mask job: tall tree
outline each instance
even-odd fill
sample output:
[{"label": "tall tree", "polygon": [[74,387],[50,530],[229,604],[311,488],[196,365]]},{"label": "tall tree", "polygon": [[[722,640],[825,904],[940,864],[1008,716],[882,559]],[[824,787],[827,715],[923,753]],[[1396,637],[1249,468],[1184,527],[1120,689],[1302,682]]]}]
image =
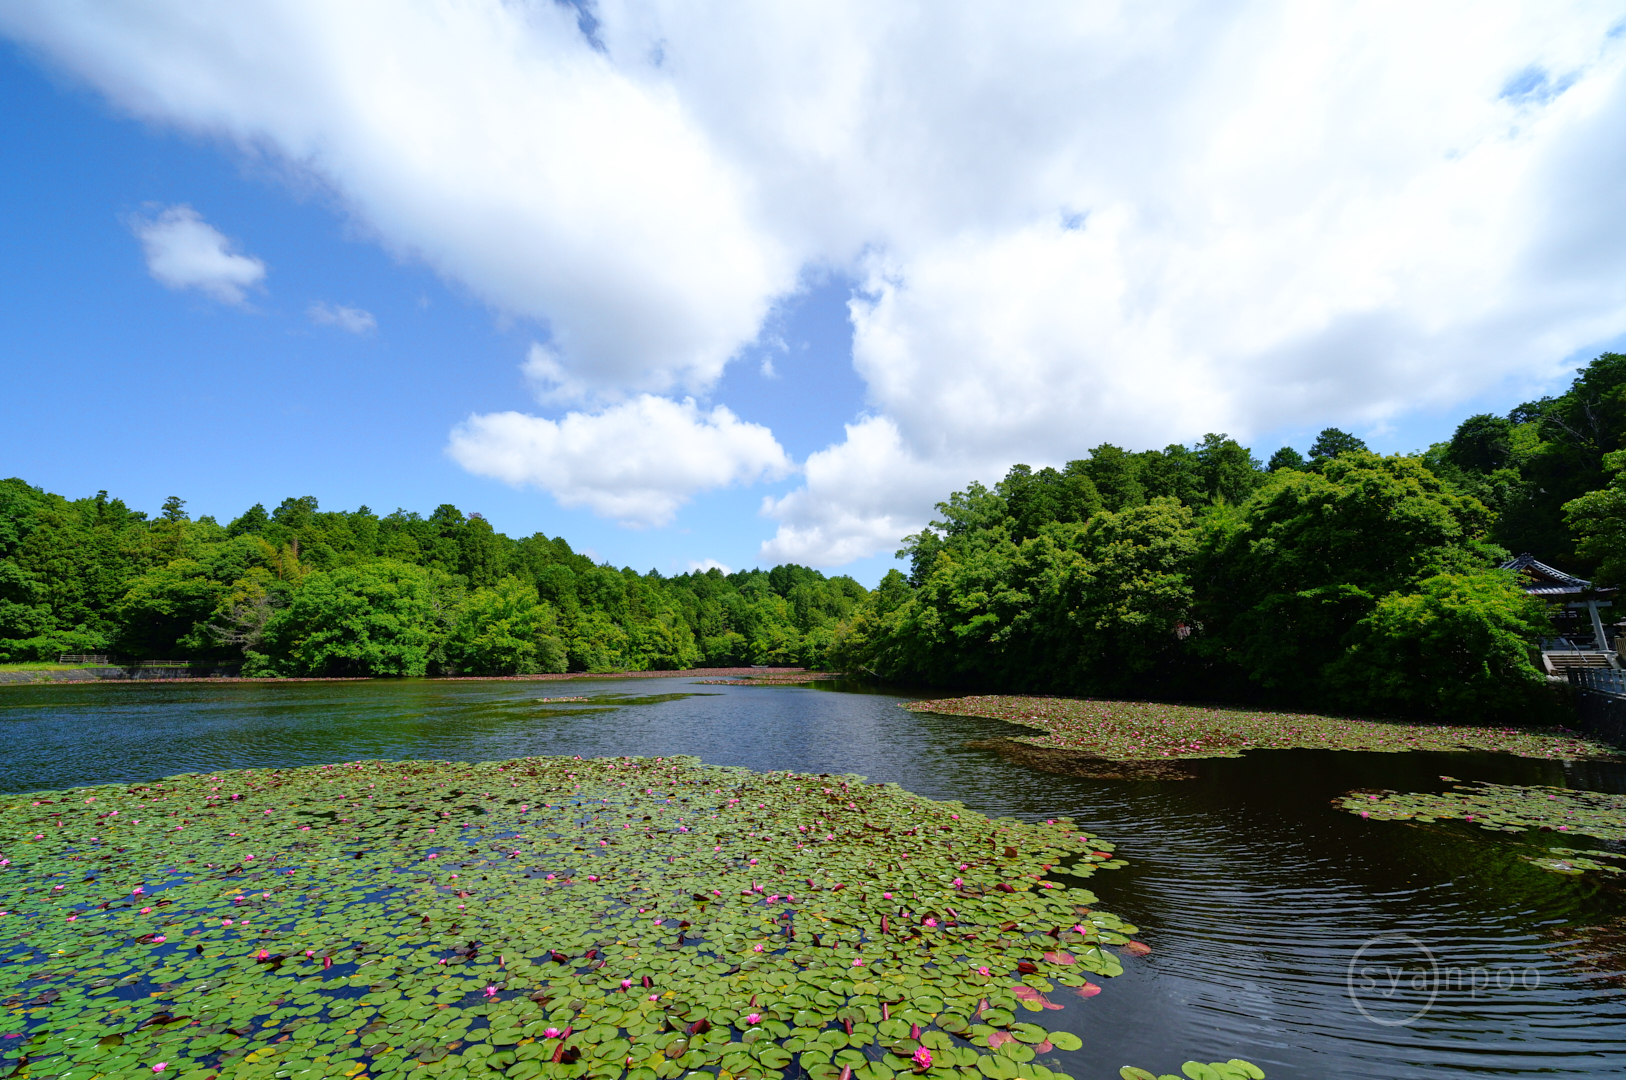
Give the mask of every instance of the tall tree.
[{"label": "tall tree", "polygon": [[1336,428],[1329,427],[1321,431],[1309,451],[1311,466],[1319,467],[1345,453],[1356,451],[1366,451],[1368,448],[1364,441],[1353,435]]}]

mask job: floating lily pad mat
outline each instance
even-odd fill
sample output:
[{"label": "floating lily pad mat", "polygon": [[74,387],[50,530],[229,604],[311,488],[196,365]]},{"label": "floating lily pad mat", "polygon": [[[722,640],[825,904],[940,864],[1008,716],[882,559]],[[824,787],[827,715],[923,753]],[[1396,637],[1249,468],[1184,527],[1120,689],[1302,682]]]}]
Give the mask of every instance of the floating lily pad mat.
[{"label": "floating lily pad mat", "polygon": [[1182,1076],[1171,1074],[1155,1075],[1148,1070],[1127,1066],[1120,1069],[1121,1080],[1182,1080],[1183,1076],[1187,1080],[1264,1080],[1265,1074],[1258,1066],[1240,1059],[1231,1059],[1225,1062],[1203,1063],[1189,1060],[1182,1067]]},{"label": "floating lily pad mat", "polygon": [[1335,805],[1366,818],[1381,820],[1414,820],[1428,822],[1443,819],[1465,820],[1485,829],[1516,833],[1535,830],[1588,835],[1605,840],[1626,840],[1626,795],[1546,786],[1522,786],[1479,782],[1455,785],[1452,791],[1440,793],[1406,793],[1390,791],[1354,791],[1335,801]]},{"label": "floating lily pad mat", "polygon": [[608,712],[631,706],[644,706],[677,701],[699,696],[712,696],[704,692],[675,692],[655,695],[605,694],[588,696],[582,695],[563,697],[540,697],[529,703],[535,709],[527,715],[536,716],[578,716],[601,712]]},{"label": "floating lily pad mat", "polygon": [[1619,853],[1588,851],[1563,847],[1548,848],[1548,854],[1524,856],[1525,860],[1543,869],[1571,876],[1579,875],[1588,870],[1614,874],[1626,874],[1626,868],[1611,863],[1601,862],[1592,856],[1616,859],[1626,857]]},{"label": "floating lily pad mat", "polygon": [[1569,730],[1538,731],[1509,728],[1408,723],[1253,710],[1131,702],[1012,696],[973,696],[911,703],[904,707],[915,711],[994,718],[1039,729],[1045,734],[1015,740],[1026,745],[1123,761],[1239,756],[1244,750],[1303,748],[1395,752],[1413,750],[1454,751],[1493,751],[1546,759],[1612,758],[1614,749]]},{"label": "floating lily pad mat", "polygon": [[846,676],[840,672],[780,672],[734,678],[718,678],[697,680],[698,684],[707,685],[776,686],[805,684],[813,682],[839,680]]},{"label": "floating lily pad mat", "polygon": [[1047,1080],[1079,1038],[1030,1021],[1101,990],[1089,978],[1122,973],[1113,945],[1144,954],[1133,927],[1093,908],[1094,895],[1068,881],[1118,864],[1111,847],[1062,819],[1036,824],[993,818],[853,776],[802,775],[705,766],[693,758],[525,759],[502,763],[364,762],[301,769],[234,771],[0,799],[0,1055],[0,1076],[167,1076],[480,1075],[668,1079],[702,1070],[726,1077],[836,1079],[847,1066],[861,1080],[918,1072],[933,1080]]}]

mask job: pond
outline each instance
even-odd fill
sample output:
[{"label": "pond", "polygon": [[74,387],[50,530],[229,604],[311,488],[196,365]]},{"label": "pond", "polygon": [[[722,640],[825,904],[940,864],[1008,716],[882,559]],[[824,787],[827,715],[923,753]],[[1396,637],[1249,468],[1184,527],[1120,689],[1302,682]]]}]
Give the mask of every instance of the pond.
[{"label": "pond", "polygon": [[1077,1080],[1107,1080],[1125,1063],[1172,1071],[1181,1060],[1244,1057],[1278,1078],[1445,1078],[1470,1074],[1596,1076],[1626,1072],[1626,890],[1611,874],[1551,874],[1523,858],[1543,848],[1529,837],[1487,833],[1463,822],[1364,821],[1331,805],[1351,788],[1445,791],[1441,777],[1626,792],[1626,764],[1546,762],[1486,754],[1271,751],[1194,763],[1195,779],[1160,781],[1078,779],[1037,772],[966,743],[1017,732],[1002,722],[906,712],[907,696],[839,683],[769,688],[643,679],[540,683],[504,681],[145,685],[85,684],[0,687],[0,789],[13,792],[156,778],[184,772],[374,759],[499,760],[531,755],[694,755],[709,764],[806,772],[857,773],[987,813],[1031,820],[1064,816],[1114,843],[1129,866],[1090,878],[1102,906],[1134,924],[1152,948],[1092,998],[1067,1004],[1087,1045],[1066,1062]]}]

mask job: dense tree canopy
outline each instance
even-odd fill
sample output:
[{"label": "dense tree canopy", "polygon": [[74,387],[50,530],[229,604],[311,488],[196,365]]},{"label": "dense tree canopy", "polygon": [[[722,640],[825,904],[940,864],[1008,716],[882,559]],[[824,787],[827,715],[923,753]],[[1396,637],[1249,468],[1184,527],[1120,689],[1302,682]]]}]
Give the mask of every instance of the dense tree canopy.
[{"label": "dense tree canopy", "polygon": [[1223,657],[1258,685],[1307,694],[1322,683],[1328,666],[1344,652],[1348,633],[1385,595],[1408,592],[1422,579],[1446,572],[1488,572],[1505,553],[1483,542],[1491,517],[1482,503],[1454,492],[1414,458],[1380,456],[1356,449],[1327,462],[1319,472],[1278,471],[1238,513],[1211,521],[1201,563],[1193,567],[1205,583],[1200,618],[1207,632],[1197,642],[1209,655]]},{"label": "dense tree canopy", "polygon": [[427,517],[412,512],[324,511],[313,497],[287,498],[270,511],[258,503],[223,527],[210,518],[190,520],[182,500],[172,497],[154,520],[103,494],[72,501],[14,479],[0,482],[0,662],[54,658],[68,652],[113,652],[132,659],[184,659],[203,664],[243,662],[247,671],[271,674],[393,674],[643,670],[761,663],[821,665],[841,623],[869,596],[858,582],[794,565],[724,575],[718,570],[670,577],[595,564],[558,537],[508,538],[480,517],[443,504]]},{"label": "dense tree canopy", "polygon": [[1320,432],[1308,456],[1282,447],[1264,468],[1236,441],[1212,434],[1195,446],[1136,453],[1106,444],[1059,470],[1016,466],[993,489],[974,484],[939,504],[939,520],[904,541],[910,574],[888,582],[841,632],[832,658],[847,667],[903,679],[1026,690],[1218,697],[1240,695],[1337,707],[1467,717],[1544,715],[1552,702],[1528,653],[1551,629],[1544,606],[1527,598],[1511,573],[1497,569],[1513,545],[1561,567],[1626,581],[1626,450],[1609,457],[1626,422],[1626,359],[1607,353],[1582,370],[1566,395],[1522,405],[1506,417],[1479,415],[1462,422],[1452,439],[1413,456],[1379,457],[1355,436],[1331,427]]},{"label": "dense tree canopy", "polygon": [[1605,486],[1610,472],[1605,457],[1626,447],[1626,354],[1605,353],[1580,370],[1565,394],[1522,404],[1503,417],[1480,414],[1463,421],[1450,441],[1432,447],[1422,456],[1432,471],[1487,505],[1496,515],[1491,538],[1514,552],[1531,552],[1544,561],[1587,576],[1601,569],[1609,553],[1599,542],[1578,546],[1581,533],[1565,513],[1565,505]]}]

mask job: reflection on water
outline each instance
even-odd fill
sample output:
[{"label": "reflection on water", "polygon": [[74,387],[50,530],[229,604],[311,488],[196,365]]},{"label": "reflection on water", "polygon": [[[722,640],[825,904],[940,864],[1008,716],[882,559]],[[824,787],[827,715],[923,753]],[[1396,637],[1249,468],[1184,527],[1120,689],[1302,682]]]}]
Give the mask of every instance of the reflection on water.
[{"label": "reflection on water", "polygon": [[[1366,821],[1331,808],[1330,799],[1354,787],[1443,790],[1439,776],[1626,791],[1626,766],[1609,763],[1566,765],[1495,756],[1272,751],[1196,764],[1194,779],[1167,782],[1090,780],[1043,774],[964,744],[1012,732],[1000,722],[907,713],[896,695],[825,684],[816,688],[700,686],[688,681],[607,680],[564,683],[402,681],[362,683],[0,686],[0,790],[21,791],[234,767],[290,766],[362,758],[488,760],[530,755],[696,755],[711,763],[864,775],[992,812],[1031,818],[1064,814],[1117,843],[1131,866],[1090,879],[1104,907],[1136,923],[1154,949],[1096,997],[1043,1018],[1084,1037],[1085,1049],[1065,1057],[1078,1080],[1108,1080],[1127,1062],[1175,1073],[1184,1058],[1248,1058],[1279,1078],[1443,1078],[1470,1075],[1600,1076],[1626,1073],[1626,991],[1617,979],[1626,925],[1622,886],[1597,874],[1569,878],[1540,870],[1519,857],[1540,848],[1536,838],[1485,833],[1458,821],[1430,825]],[[541,701],[569,695],[587,702]]]}]

